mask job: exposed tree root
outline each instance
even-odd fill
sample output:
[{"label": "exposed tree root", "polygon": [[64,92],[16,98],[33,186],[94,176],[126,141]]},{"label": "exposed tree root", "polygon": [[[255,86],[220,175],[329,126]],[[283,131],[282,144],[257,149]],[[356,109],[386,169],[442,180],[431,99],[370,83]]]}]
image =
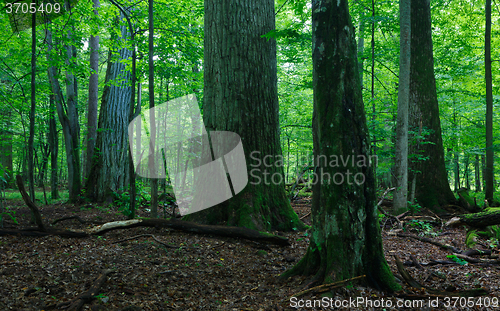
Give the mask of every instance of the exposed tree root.
[{"label": "exposed tree root", "polygon": [[314,287],[308,289],[292,295],[291,297],[299,297],[304,295],[308,293],[313,293],[313,294],[325,292],[333,289],[341,287],[345,285],[349,282],[365,278],[367,276],[365,275],[361,275],[363,276],[359,276],[344,280],[328,284],[321,285]]},{"label": "exposed tree root", "polygon": [[[468,290],[452,292],[447,291],[443,291],[437,290],[423,286],[412,277],[404,267],[402,263],[397,256],[394,256],[396,261],[396,265],[399,272],[407,284],[412,287],[418,289],[424,289],[435,297],[475,297],[489,294],[487,290],[483,288],[479,288]],[[426,297],[430,297],[427,294]]]}]

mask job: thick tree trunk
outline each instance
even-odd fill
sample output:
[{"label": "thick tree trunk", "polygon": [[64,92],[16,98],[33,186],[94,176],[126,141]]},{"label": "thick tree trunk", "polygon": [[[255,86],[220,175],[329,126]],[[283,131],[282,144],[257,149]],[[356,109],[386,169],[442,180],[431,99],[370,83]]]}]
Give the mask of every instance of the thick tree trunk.
[{"label": "thick tree trunk", "polygon": [[419,205],[432,209],[439,209],[439,206],[447,205],[456,201],[448,182],[441,131],[439,112],[434,72],[433,49],[431,30],[431,16],[429,0],[411,0],[411,58],[410,93],[410,130],[417,134],[421,128],[423,135],[422,143],[410,146],[410,153],[414,160],[410,162],[411,171],[416,175],[416,191],[415,196]]},{"label": "thick tree trunk", "polygon": [[[75,79],[69,72],[66,79],[72,79],[67,81],[67,94],[66,107],[63,106],[63,96],[57,74],[58,70],[52,63],[52,59],[51,54],[53,49],[52,36],[52,31],[47,29],[47,58],[49,63],[48,74],[51,85],[52,91],[55,97],[56,109],[63,131],[68,172],[69,197],[69,201],[73,202],[78,201],[81,189],[80,169],[79,148],[79,135],[78,114],[76,104]],[[68,56],[73,54],[69,51],[72,47],[68,47]]]},{"label": "thick tree trunk", "polygon": [[[106,74],[106,85],[103,92],[99,121],[95,152],[93,158],[91,171],[87,180],[86,188],[88,198],[94,201],[101,202],[112,199],[113,192],[122,192],[129,187],[128,127],[132,89],[130,84],[131,74],[126,68],[125,62],[132,57],[132,51],[126,48],[122,48],[115,54],[110,50],[108,67]],[[126,44],[125,41],[130,40],[130,33],[126,26],[121,26],[121,37],[116,40],[122,44]],[[118,59],[110,61],[114,56]],[[122,13],[119,18],[124,18]]]},{"label": "thick tree trunk", "polygon": [[395,170],[396,189],[394,193],[394,209],[406,209],[408,200],[408,119],[410,80],[410,64],[411,60],[410,41],[412,32],[410,18],[411,11],[410,0],[400,0],[399,6],[400,16],[400,48],[398,98],[395,157]]},{"label": "thick tree trunk", "polygon": [[[98,109],[98,93],[99,89],[98,84],[99,58],[99,35],[91,35],[89,40],[90,58],[90,68],[92,73],[89,78],[89,89],[88,102],[87,119],[86,154],[84,168],[84,178],[87,178],[90,172],[97,134]],[[99,17],[97,9],[100,7],[100,0],[93,0],[94,14]]]},{"label": "thick tree trunk", "polygon": [[[247,163],[249,182],[245,189],[229,200],[215,207],[190,215],[190,219],[210,224],[219,223],[268,230],[272,228],[283,230],[300,229],[303,225],[291,207],[284,189],[284,176],[282,154],[279,137],[279,121],[278,110],[276,44],[275,40],[260,37],[274,29],[274,1],[268,0],[206,0],[205,5],[205,47],[203,116],[207,131],[233,131],[241,137]],[[265,156],[267,161],[268,167],[262,161]]]},{"label": "thick tree trunk", "polygon": [[491,206],[493,203],[494,181],[494,162],[493,139],[493,99],[492,90],[491,47],[491,0],[486,0],[485,11],[485,72],[486,94],[486,153],[485,186],[484,184],[485,192],[485,198]]},{"label": "thick tree trunk", "polygon": [[[312,230],[309,247],[304,257],[294,268],[283,275],[285,277],[296,274],[315,275],[313,281],[329,283],[366,274],[368,282],[377,287],[390,290],[399,289],[384,257],[380,229],[377,217],[374,171],[370,161],[370,144],[359,77],[354,31],[349,14],[347,0],[337,2],[329,1],[313,0],[312,12],[313,48],[313,76],[314,98],[313,132],[315,176],[316,181],[313,185]],[[331,160],[333,155],[346,159],[349,155],[357,160],[336,165]]]}]

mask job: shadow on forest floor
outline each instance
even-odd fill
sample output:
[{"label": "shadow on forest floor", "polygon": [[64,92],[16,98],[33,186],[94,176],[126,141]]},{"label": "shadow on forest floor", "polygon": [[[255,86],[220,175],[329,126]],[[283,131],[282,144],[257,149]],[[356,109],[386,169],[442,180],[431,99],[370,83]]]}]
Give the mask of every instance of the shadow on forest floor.
[{"label": "shadow on forest floor", "polygon": [[[253,242],[229,238],[213,237],[153,228],[134,228],[81,239],[72,239],[50,236],[39,238],[15,236],[0,236],[0,310],[48,310],[47,306],[69,301],[88,290],[103,269],[115,269],[101,288],[96,299],[84,306],[83,310],[295,310],[289,296],[300,291],[306,282],[304,277],[296,277],[282,284],[277,278],[281,273],[290,268],[303,256],[308,245],[308,238],[305,232],[285,233],[293,246],[288,247],[264,246]],[[457,290],[483,287],[490,290],[490,296],[482,297],[483,301],[488,297],[492,303],[499,295],[499,265],[431,265],[421,270],[415,267],[407,267],[410,274],[422,284],[441,290]],[[384,228],[383,234],[386,257],[393,272],[398,274],[393,255],[397,255],[404,262],[412,255],[423,264],[433,259],[445,261],[450,253],[431,244],[399,237],[390,233]],[[39,203],[41,213],[47,223],[62,217],[76,215],[88,221],[102,222],[127,219],[114,207],[73,206],[69,204],[57,204],[43,206]],[[352,300],[360,297],[373,303],[384,298],[387,310],[401,310],[396,305],[398,299],[372,289],[359,286],[347,286],[331,293],[332,303]],[[434,239],[465,249],[465,236],[463,228],[452,228],[439,233],[434,229],[416,233],[429,234]],[[29,227],[29,211],[22,201],[8,200],[7,204],[15,211],[19,226],[4,218],[4,227]],[[311,199],[306,197],[295,201],[292,205],[300,217],[310,213]],[[57,223],[56,227],[77,230],[91,225],[81,224],[75,220],[68,220]],[[299,298],[305,303],[309,299],[322,299],[321,295],[313,296],[309,294]],[[470,310],[485,310],[477,305],[478,298],[474,298],[476,305]],[[371,309],[360,303],[354,310]],[[144,217],[149,215],[141,208],[137,216]],[[418,305],[404,310],[423,309]],[[302,219],[310,225],[310,215]],[[153,236],[133,237],[147,233]],[[164,247],[163,242],[177,248]],[[387,301],[393,304],[388,308]],[[319,307],[315,309],[334,309]],[[409,300],[404,303],[416,303]]]}]

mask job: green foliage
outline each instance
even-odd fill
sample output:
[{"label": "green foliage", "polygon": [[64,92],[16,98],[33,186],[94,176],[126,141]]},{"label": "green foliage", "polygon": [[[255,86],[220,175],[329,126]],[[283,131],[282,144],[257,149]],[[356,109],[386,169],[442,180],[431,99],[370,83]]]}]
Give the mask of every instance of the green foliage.
[{"label": "green foliage", "polygon": [[117,206],[119,211],[124,215],[128,217],[131,213],[130,208],[130,197],[129,193],[125,191],[126,192],[118,193],[114,193],[116,199],[114,201],[115,205]]},{"label": "green foliage", "polygon": [[420,232],[418,233],[421,235],[431,235],[433,236],[438,235],[432,230],[434,229],[432,225],[427,222],[413,219],[408,224],[410,227],[415,229]]},{"label": "green foliage", "polygon": [[467,261],[463,260],[464,259],[459,258],[455,255],[447,255],[447,259],[448,258],[457,263],[461,265],[467,265]]},{"label": "green foliage", "polygon": [[415,202],[413,203],[409,201],[408,202],[408,209],[412,215],[418,214],[420,211],[422,207],[419,204],[415,198]]}]

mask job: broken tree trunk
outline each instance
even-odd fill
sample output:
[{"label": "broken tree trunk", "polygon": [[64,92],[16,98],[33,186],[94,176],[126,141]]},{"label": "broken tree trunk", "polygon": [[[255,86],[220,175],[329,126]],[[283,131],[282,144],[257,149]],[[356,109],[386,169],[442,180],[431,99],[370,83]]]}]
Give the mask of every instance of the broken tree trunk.
[{"label": "broken tree trunk", "polygon": [[475,198],[471,198],[468,192],[469,190],[466,188],[460,188],[457,192],[459,199],[460,205],[464,207],[467,211],[473,213],[479,212],[483,209],[477,205]]}]

